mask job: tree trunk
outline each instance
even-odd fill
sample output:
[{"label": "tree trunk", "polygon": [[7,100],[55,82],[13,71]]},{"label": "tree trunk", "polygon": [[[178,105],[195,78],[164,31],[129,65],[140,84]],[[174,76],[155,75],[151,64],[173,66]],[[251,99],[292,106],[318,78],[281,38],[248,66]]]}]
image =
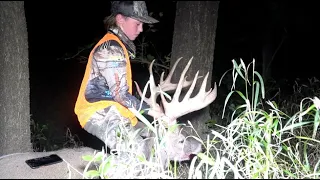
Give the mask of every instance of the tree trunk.
[{"label": "tree trunk", "polygon": [[29,69],[27,29],[24,8],[24,1],[1,1],[0,4],[0,78],[0,113],[1,117],[0,124],[0,155],[18,152],[22,152],[31,151],[32,149],[30,134],[30,101],[29,94],[30,96],[29,79]]},{"label": "tree trunk", "polygon": [[[199,69],[199,75],[204,77],[208,71],[210,72],[207,85],[207,91],[212,87],[212,69],[214,54],[215,39],[218,14],[219,1],[178,1],[177,4],[176,14],[174,28],[171,62],[171,67],[179,57],[183,57],[179,64],[173,77],[173,82],[177,83],[183,69],[191,57],[194,57],[191,65],[186,75],[188,80],[192,79]],[[209,106],[196,112],[191,113],[179,119],[184,120],[190,120],[192,124],[201,137],[203,138],[207,129],[205,122],[210,119]],[[203,79],[198,80],[192,97],[198,92]]]}]

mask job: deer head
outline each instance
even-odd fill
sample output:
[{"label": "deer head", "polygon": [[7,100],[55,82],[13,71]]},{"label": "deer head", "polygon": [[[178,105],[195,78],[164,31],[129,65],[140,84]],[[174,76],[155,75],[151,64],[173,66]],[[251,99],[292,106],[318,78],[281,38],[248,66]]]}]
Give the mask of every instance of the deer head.
[{"label": "deer head", "polygon": [[[193,58],[190,59],[183,71],[177,84],[171,83],[171,79],[174,71],[177,65],[182,58],[179,58],[175,63],[169,73],[166,79],[163,81],[164,71],[161,75],[160,82],[156,87],[155,83],[152,68],[154,61],[150,64],[149,69],[150,77],[149,81],[150,89],[150,97],[148,98],[144,97],[137,83],[135,82],[138,92],[144,101],[152,108],[157,108],[162,107],[162,112],[164,112],[164,117],[161,118],[170,126],[177,124],[177,118],[189,113],[195,111],[199,110],[205,107],[214,101],[217,95],[216,83],[213,90],[212,88],[208,91],[206,91],[206,86],[209,73],[207,73],[203,81],[198,94],[191,98],[191,95],[193,91],[197,80],[202,77],[198,77],[199,71],[196,74],[192,81],[188,81],[185,76],[185,75],[191,64]],[[168,131],[168,133],[164,136],[165,144],[163,155],[164,157],[166,156],[170,160],[177,160],[179,161],[190,160],[190,154],[198,154],[201,150],[201,143],[193,137],[187,135],[184,130],[181,126],[177,126],[173,131]],[[172,91],[175,90],[172,100],[168,102],[162,92]],[[190,86],[182,101],[179,101],[179,97],[183,88],[187,87]],[[160,94],[162,106],[159,105],[156,100]]]}]

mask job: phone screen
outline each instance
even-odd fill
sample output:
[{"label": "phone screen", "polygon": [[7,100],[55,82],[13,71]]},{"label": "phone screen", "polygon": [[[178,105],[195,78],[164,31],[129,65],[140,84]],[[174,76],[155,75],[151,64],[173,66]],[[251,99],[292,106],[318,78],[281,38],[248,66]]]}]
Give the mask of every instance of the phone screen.
[{"label": "phone screen", "polygon": [[30,167],[34,169],[34,168],[38,168],[39,167],[53,164],[58,163],[63,161],[61,157],[60,158],[57,154],[53,154],[51,155],[42,157],[31,159],[25,161]]}]

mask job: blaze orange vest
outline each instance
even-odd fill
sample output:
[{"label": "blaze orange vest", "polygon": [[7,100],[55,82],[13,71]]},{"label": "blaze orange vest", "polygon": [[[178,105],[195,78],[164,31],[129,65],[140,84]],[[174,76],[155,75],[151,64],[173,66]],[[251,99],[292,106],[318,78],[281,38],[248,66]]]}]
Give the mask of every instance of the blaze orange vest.
[{"label": "blaze orange vest", "polygon": [[109,33],[107,33],[95,46],[93,50],[91,52],[89,56],[83,80],[82,81],[80,89],[75,106],[74,110],[82,127],[83,128],[91,116],[97,111],[103,109],[112,105],[114,105],[120,113],[121,115],[130,120],[132,125],[134,126],[136,125],[138,120],[137,119],[133,113],[128,109],[119,103],[115,101],[113,101],[103,100],[91,103],[86,100],[85,96],[85,92],[87,84],[91,71],[92,62],[94,49],[98,46],[105,42],[109,40],[114,40],[118,42],[121,46],[124,51],[126,60],[127,83],[129,87],[129,93],[132,94],[132,79],[130,59],[129,60],[128,52],[125,46],[124,45],[116,35]]}]

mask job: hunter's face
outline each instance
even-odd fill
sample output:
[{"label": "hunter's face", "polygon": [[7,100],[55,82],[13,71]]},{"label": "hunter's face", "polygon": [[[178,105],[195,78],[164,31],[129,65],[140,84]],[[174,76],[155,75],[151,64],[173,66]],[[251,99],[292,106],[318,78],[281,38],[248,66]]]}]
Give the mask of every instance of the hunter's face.
[{"label": "hunter's face", "polygon": [[128,17],[127,17],[120,15],[118,18],[118,25],[121,29],[127,36],[130,40],[134,41],[143,30],[143,23],[135,19]]}]

